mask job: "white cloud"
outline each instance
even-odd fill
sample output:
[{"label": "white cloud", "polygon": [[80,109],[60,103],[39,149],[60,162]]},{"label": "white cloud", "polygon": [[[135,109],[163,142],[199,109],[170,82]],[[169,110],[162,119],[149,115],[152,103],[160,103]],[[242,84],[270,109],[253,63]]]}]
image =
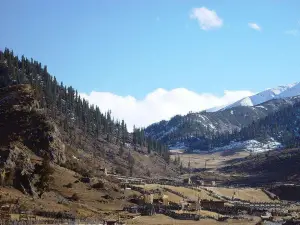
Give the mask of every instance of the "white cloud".
[{"label": "white cloud", "polygon": [[112,110],[112,115],[116,118],[125,120],[130,131],[134,125],[139,127],[146,126],[164,119],[169,119],[173,116],[179,114],[183,115],[191,111],[199,111],[218,106],[230,104],[242,98],[254,94],[249,91],[224,91],[224,96],[218,96],[208,93],[198,93],[182,88],[178,88],[170,90],[159,88],[148,94],[143,99],[139,100],[131,96],[120,96],[107,92],[97,92],[93,91],[89,94],[82,93],[81,96],[88,100],[91,104],[98,105],[102,111]]},{"label": "white cloud", "polygon": [[296,29],[291,29],[293,30],[289,30],[285,31],[285,34],[296,36],[299,36],[300,35],[300,31]]},{"label": "white cloud", "polygon": [[220,28],[223,24],[223,20],[219,17],[218,16],[214,10],[210,10],[204,7],[200,7],[202,8],[196,8],[192,9],[190,16],[191,19],[196,19],[198,22],[202,30],[208,30],[216,28]]},{"label": "white cloud", "polygon": [[261,27],[255,23],[248,23],[249,27],[255,30],[260,31],[261,31]]}]

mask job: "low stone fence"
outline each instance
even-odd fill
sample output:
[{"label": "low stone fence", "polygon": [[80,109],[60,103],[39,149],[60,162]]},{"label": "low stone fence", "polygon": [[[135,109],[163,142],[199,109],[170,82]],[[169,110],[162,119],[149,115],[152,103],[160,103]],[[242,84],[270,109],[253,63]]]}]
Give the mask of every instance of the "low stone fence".
[{"label": "low stone fence", "polygon": [[270,199],[275,200],[279,200],[279,197],[273,193],[263,188],[262,190]]}]

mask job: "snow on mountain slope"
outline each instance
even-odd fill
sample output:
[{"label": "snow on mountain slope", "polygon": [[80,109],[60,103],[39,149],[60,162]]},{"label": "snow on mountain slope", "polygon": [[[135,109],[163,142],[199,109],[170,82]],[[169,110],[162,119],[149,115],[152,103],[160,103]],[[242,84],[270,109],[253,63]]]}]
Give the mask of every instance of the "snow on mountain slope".
[{"label": "snow on mountain slope", "polygon": [[287,89],[279,95],[282,98],[291,97],[295,96],[300,95],[300,82],[298,83],[297,83],[293,86],[292,87]]},{"label": "snow on mountain slope", "polygon": [[223,106],[218,106],[211,108],[207,109],[206,112],[215,112],[220,110],[224,108],[226,105],[221,105]]},{"label": "snow on mountain slope", "polygon": [[231,108],[239,106],[254,106],[265,102],[273,99],[291,97],[295,96],[300,95],[300,82],[296,83],[294,83],[289,85],[283,86],[279,86],[275,88],[265,90],[252,96],[247,97],[240,100],[221,109],[222,110]]},{"label": "snow on mountain slope", "polygon": [[263,143],[256,140],[250,140],[238,142],[232,142],[228,145],[220,147],[215,148],[211,151],[213,152],[220,151],[241,150],[244,150],[257,153],[257,152],[261,152],[278,149],[283,147],[283,145],[272,138],[271,138],[264,143]]}]

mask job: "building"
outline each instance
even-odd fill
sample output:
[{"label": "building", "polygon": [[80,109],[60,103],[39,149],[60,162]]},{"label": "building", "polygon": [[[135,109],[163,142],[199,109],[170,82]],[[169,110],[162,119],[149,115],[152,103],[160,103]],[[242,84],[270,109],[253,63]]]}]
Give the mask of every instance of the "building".
[{"label": "building", "polygon": [[153,194],[145,194],[144,197],[144,203],[147,204],[153,204],[153,200],[154,198]]},{"label": "building", "polygon": [[106,177],[108,174],[107,168],[102,168],[101,167],[100,172],[102,172]]},{"label": "building", "polygon": [[201,185],[202,186],[216,186],[216,182],[215,181],[205,180],[197,180],[197,183]]}]

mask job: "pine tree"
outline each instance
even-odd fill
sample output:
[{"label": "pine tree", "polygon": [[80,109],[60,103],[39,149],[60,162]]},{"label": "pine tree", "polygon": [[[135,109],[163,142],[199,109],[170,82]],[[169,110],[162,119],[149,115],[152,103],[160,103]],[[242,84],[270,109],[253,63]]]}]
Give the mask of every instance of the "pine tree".
[{"label": "pine tree", "polygon": [[50,186],[53,179],[52,176],[53,172],[54,172],[50,164],[50,158],[45,156],[43,159],[42,165],[37,167],[37,172],[40,176],[39,180],[36,185],[39,192],[39,197],[41,197],[43,193],[44,193],[50,190]]}]

